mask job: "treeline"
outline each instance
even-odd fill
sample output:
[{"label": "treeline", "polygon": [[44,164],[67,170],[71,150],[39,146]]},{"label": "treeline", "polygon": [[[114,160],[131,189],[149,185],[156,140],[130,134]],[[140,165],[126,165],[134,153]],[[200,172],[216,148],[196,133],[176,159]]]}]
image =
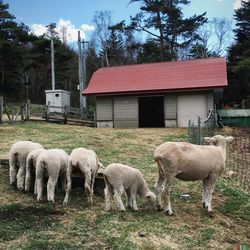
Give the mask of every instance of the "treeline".
[{"label": "treeline", "polygon": [[[129,24],[124,21],[114,24],[110,11],[100,11],[95,13],[94,17],[95,31],[85,50],[87,83],[95,70],[101,67],[142,63],[191,59],[222,56],[228,55],[228,73],[230,86],[226,92],[225,100],[229,102],[238,101],[250,95],[249,78],[250,66],[249,37],[249,2],[243,2],[242,7],[235,12],[236,26],[235,33],[235,41],[233,45],[230,44],[231,24],[229,20],[218,18],[209,21],[206,17],[206,13],[185,18],[182,11],[183,7],[191,2],[187,0],[154,0],[150,1],[144,0],[132,0],[128,3],[140,2],[141,6],[139,13],[130,19]],[[14,101],[21,101],[25,100],[28,89],[29,97],[33,103],[45,103],[45,89],[51,89],[50,39],[46,36],[34,36],[25,24],[15,22],[15,17],[8,12],[9,5],[0,0],[0,95],[4,95],[7,100]],[[55,58],[56,88],[71,91],[71,105],[79,106],[79,93],[77,89],[78,79],[78,58],[77,51],[69,47],[58,35],[55,39]]]}]

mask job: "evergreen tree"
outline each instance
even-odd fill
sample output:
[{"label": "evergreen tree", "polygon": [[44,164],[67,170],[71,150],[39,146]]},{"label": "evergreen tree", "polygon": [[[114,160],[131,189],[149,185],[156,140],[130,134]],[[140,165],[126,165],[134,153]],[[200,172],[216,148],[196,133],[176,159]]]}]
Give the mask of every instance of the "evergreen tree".
[{"label": "evergreen tree", "polygon": [[[191,2],[187,0],[131,0],[130,3],[140,1],[142,4],[141,8],[141,12],[131,19],[130,28],[135,30],[147,32],[151,36],[158,42],[159,49],[160,53],[160,60],[177,59],[178,55],[178,48],[183,48],[188,46],[198,38],[198,34],[196,32],[200,26],[204,24],[207,20],[205,17],[206,12],[197,16],[195,15],[189,18],[184,18],[182,12],[181,5],[186,5]],[[168,58],[170,54],[171,58]]]},{"label": "evergreen tree", "polygon": [[123,42],[122,38],[117,33],[114,29],[111,29],[111,31],[109,39],[107,41],[107,54],[109,61],[109,66],[122,65],[123,65],[125,60]]},{"label": "evergreen tree", "polygon": [[29,40],[32,38],[28,35],[29,28],[23,24],[18,24],[14,21],[15,17],[8,12],[9,5],[2,2],[4,1],[0,1],[0,89],[1,93],[7,97],[12,93],[12,97],[18,99],[22,98],[24,91],[24,74],[28,64],[30,63],[29,56],[27,56],[27,51],[29,50],[30,44]]},{"label": "evergreen tree", "polygon": [[226,92],[226,96],[229,100],[239,102],[245,98],[250,97],[250,2],[242,1],[242,7],[235,11],[236,27],[234,31],[236,40],[235,44],[229,49],[229,54],[228,58],[229,64],[228,63],[229,79],[229,86]]}]

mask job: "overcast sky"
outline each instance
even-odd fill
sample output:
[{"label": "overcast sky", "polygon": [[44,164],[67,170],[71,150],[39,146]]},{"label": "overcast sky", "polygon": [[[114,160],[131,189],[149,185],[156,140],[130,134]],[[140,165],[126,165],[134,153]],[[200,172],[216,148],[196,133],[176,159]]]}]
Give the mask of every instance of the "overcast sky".
[{"label": "overcast sky", "polygon": [[[131,0],[70,0],[72,1],[64,0],[4,0],[4,2],[9,4],[9,12],[17,17],[16,22],[22,22],[29,26],[37,35],[41,35],[47,29],[44,27],[50,23],[57,23],[58,30],[62,27],[66,27],[68,35],[67,40],[72,42],[77,40],[77,31],[80,30],[83,39],[88,39],[91,33],[95,29],[93,21],[93,17],[96,11],[106,10],[111,11],[113,24],[127,19],[127,25],[129,21],[129,17],[134,15],[139,12],[139,3],[128,4]],[[203,12],[207,12],[207,17],[211,19],[215,17],[223,17],[232,20],[235,9],[239,8],[241,4],[241,0],[191,0],[191,5],[183,7],[183,11],[186,17],[196,14],[202,14]]]}]

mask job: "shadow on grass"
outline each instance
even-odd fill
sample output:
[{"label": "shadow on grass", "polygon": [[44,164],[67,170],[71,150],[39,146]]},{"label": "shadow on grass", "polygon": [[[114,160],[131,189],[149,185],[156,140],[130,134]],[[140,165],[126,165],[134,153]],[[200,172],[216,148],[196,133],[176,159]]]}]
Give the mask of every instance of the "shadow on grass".
[{"label": "shadow on grass", "polygon": [[55,210],[56,209],[45,207],[47,208],[39,208],[32,206],[24,206],[17,204],[8,205],[0,206],[0,242],[9,241],[16,239],[22,235],[30,232],[34,232],[47,229],[55,222],[59,220],[60,215],[63,215],[63,212]]}]

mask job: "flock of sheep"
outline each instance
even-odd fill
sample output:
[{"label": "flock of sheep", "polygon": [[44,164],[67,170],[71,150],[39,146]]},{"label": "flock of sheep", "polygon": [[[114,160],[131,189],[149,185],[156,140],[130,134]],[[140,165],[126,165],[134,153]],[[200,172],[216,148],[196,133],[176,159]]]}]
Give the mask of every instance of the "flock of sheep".
[{"label": "flock of sheep", "polygon": [[[158,179],[155,186],[156,194],[150,191],[142,174],[139,170],[126,165],[115,163],[110,164],[104,169],[105,191],[105,205],[106,211],[110,211],[113,197],[118,210],[125,211],[125,207],[122,200],[122,194],[126,195],[127,207],[137,211],[136,195],[138,195],[151,204],[156,203],[159,211],[164,210],[167,214],[172,215],[173,213],[170,200],[170,195],[172,183],[175,177],[184,181],[192,181],[203,180],[203,188],[202,203],[204,208],[207,208],[208,212],[212,212],[211,201],[215,182],[222,173],[225,166],[226,154],[226,145],[233,140],[233,137],[224,137],[220,135],[204,138],[210,145],[196,145],[184,142],[166,142],[157,147],[154,153],[154,158],[158,167]],[[75,148],[69,156],[63,149],[44,149],[42,145],[29,141],[18,141],[10,148],[9,169],[10,185],[16,185],[19,190],[30,191],[32,180],[34,180],[34,192],[37,196],[38,201],[42,201],[45,177],[47,177],[47,200],[54,203],[55,201],[55,191],[57,183],[60,179],[61,188],[65,193],[64,204],[68,204],[72,183],[72,175],[76,174],[84,177],[84,186],[88,201],[92,206],[93,202],[93,189],[96,176],[100,167],[103,167],[94,151],[82,148]]]}]

